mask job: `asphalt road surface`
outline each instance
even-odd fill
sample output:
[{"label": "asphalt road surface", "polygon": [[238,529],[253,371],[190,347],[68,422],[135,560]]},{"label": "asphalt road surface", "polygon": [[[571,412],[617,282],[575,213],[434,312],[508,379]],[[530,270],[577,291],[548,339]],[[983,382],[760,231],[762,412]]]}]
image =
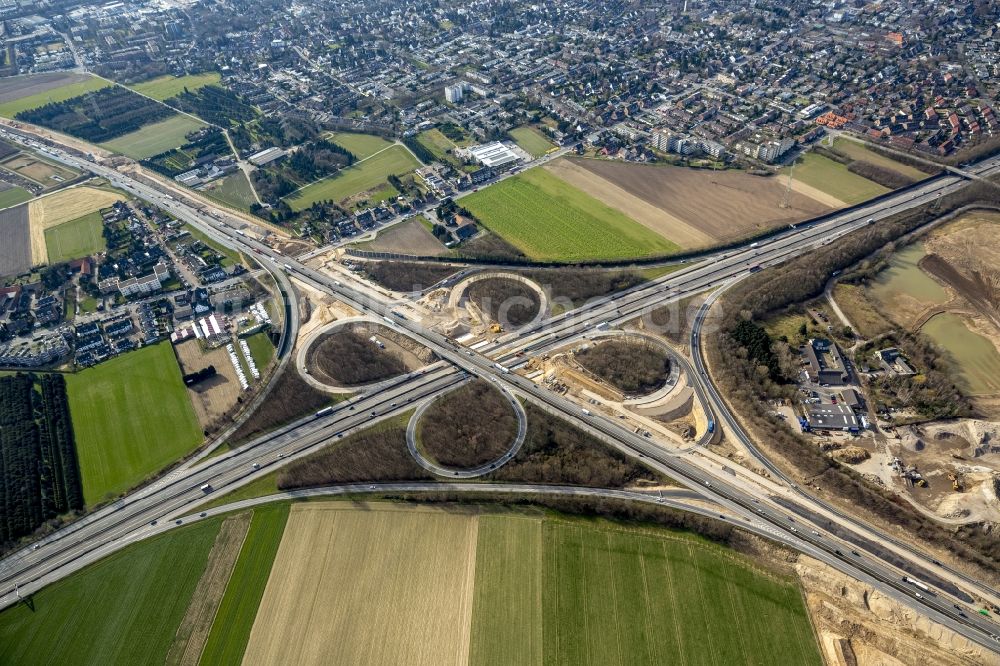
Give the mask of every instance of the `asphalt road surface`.
[{"label": "asphalt road surface", "polygon": [[[1000,627],[939,589],[921,594],[903,580],[900,569],[831,535],[748,484],[691,455],[671,452],[601,416],[584,414],[580,406],[517,375],[503,361],[582,337],[600,321],[618,323],[690,294],[725,286],[760,268],[775,265],[905,209],[933,204],[938,197],[960,189],[967,181],[957,175],[943,175],[876,202],[812,224],[803,224],[771,239],[709,257],[707,261],[553,319],[478,350],[464,349],[440,334],[423,328],[389,304],[279,254],[246,236],[227,223],[224,211],[212,215],[190,208],[150,186],[58,150],[50,150],[52,157],[108,178],[117,186],[159,205],[181,219],[195,225],[225,245],[260,255],[292,276],[384,320],[426,345],[456,368],[403,378],[396,386],[338,407],[331,416],[301,423],[202,464],[182,470],[53,535],[30,549],[25,549],[0,563],[0,583],[5,589],[0,606],[17,601],[11,589],[16,583],[26,594],[151,532],[161,521],[192,512],[206,497],[200,487],[207,482],[214,489],[236,487],[261,474],[266,467],[319,448],[323,443],[453,386],[467,374],[483,377],[598,436],[602,440],[670,476],[722,507],[718,519],[759,526],[777,540],[827,563],[927,615],[978,644],[1000,652]],[[708,396],[720,424],[732,429],[735,421],[723,402]],[[971,169],[980,177],[1000,171],[1000,160],[994,158]],[[834,516],[842,530],[854,531],[859,524],[845,516]],[[864,525],[865,532],[886,540],[888,536]],[[816,503],[803,493],[794,501]],[[912,550],[904,557],[927,561]],[[979,583],[979,594],[996,594]]]}]

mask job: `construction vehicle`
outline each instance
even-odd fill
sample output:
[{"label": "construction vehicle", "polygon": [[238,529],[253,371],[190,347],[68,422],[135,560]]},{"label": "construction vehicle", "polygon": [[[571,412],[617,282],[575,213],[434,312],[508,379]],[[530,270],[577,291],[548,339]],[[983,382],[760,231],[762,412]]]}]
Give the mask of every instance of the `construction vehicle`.
[{"label": "construction vehicle", "polygon": [[498,323],[492,323],[489,328],[490,332],[495,333],[499,333],[503,332],[503,327]]},{"label": "construction vehicle", "polygon": [[962,485],[958,476],[958,475],[950,471],[947,476],[952,483],[952,487],[954,491],[959,492],[962,490]]}]

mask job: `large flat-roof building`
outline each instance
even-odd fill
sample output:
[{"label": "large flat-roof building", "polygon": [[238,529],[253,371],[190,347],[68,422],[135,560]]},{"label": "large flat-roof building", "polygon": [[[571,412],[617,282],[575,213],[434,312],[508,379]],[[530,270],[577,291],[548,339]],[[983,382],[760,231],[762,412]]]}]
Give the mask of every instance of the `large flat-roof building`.
[{"label": "large flat-roof building", "polygon": [[500,142],[492,142],[492,143],[475,146],[468,149],[469,154],[477,161],[489,168],[496,169],[505,167],[521,161],[521,158],[507,146]]},{"label": "large flat-roof building", "polygon": [[845,359],[835,344],[827,340],[818,338],[811,340],[802,350],[808,366],[807,371],[810,380],[824,384],[842,384],[847,382],[850,377]]},{"label": "large flat-roof building", "polygon": [[810,406],[807,411],[806,420],[809,430],[816,431],[835,431],[856,432],[860,430],[860,421],[852,408],[843,404],[820,404]]}]

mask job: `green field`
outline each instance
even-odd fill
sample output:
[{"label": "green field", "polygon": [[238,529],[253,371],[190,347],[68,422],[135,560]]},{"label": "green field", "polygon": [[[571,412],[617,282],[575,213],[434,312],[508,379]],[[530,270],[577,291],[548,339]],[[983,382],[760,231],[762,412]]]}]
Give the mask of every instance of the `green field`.
[{"label": "green field", "polygon": [[101,144],[104,148],[137,159],[143,159],[154,156],[180,146],[186,142],[186,135],[204,126],[204,124],[185,115],[177,114],[162,121],[147,125],[137,130]]},{"label": "green field", "polygon": [[417,141],[433,154],[437,160],[442,162],[455,161],[446,151],[455,149],[458,146],[448,138],[439,129],[435,128],[420,133],[416,136]]},{"label": "green field", "polygon": [[70,84],[32,95],[0,104],[0,116],[12,118],[19,112],[31,109],[52,102],[60,102],[77,96],[113,85],[111,82],[93,76],[88,80]]},{"label": "green field", "polygon": [[250,349],[251,355],[259,370],[263,371],[270,362],[274,355],[275,349],[266,332],[259,332],[247,338],[247,343]]},{"label": "green field", "polygon": [[33,609],[23,604],[0,613],[0,663],[24,666],[50,664],[162,664],[203,570],[220,525],[220,519],[213,519],[131,546],[32,595]]},{"label": "green field", "polygon": [[[469,663],[473,666],[539,665],[740,664],[821,664],[821,658],[798,585],[791,579],[766,572],[735,552],[688,533],[546,514],[487,513],[478,515]],[[0,663],[35,664],[162,663],[204,568],[222,519],[216,518],[137,544],[33,595],[34,611],[23,605],[0,613]],[[282,502],[256,508],[201,656],[201,664],[237,664],[241,662],[286,526],[290,504]],[[425,521],[434,514],[413,512],[407,520]],[[405,606],[384,611],[404,616],[413,610]],[[330,543],[328,557],[339,546]]]},{"label": "green field", "polygon": [[66,377],[70,407],[83,483],[85,502],[89,505],[126,490],[158,470],[187,454],[202,441],[202,433],[182,380],[179,366],[169,342],[161,343],[128,353]]},{"label": "green field", "polygon": [[257,202],[250,184],[242,171],[236,171],[212,183],[202,192],[208,197],[245,212],[249,212],[252,204]]},{"label": "green field", "polygon": [[853,159],[868,162],[894,171],[915,180],[921,180],[927,178],[929,174],[924,173],[914,167],[908,166],[873,151],[858,142],[842,138],[835,138],[833,145],[835,151]]},{"label": "green field", "polygon": [[969,329],[962,317],[954,313],[946,312],[931,317],[920,330],[945,352],[944,356],[952,365],[956,374],[955,381],[968,395],[992,395],[1000,391],[1000,353],[992,342],[984,336]]},{"label": "green field", "polygon": [[329,140],[354,154],[357,159],[364,159],[392,145],[392,142],[378,136],[374,135],[346,132],[330,133]]},{"label": "green field", "polygon": [[469,660],[471,666],[497,666],[542,664],[543,650],[542,585],[543,521],[536,518],[484,515],[479,518],[475,582]]},{"label": "green field", "polygon": [[359,162],[330,177],[309,185],[286,197],[286,201],[296,211],[306,208],[319,201],[330,200],[338,202],[360,193],[377,188],[385,183],[388,176],[394,174],[400,177],[421,165],[404,146],[395,145],[369,158]]},{"label": "green field", "polygon": [[93,255],[106,249],[106,243],[102,233],[103,227],[103,219],[100,212],[94,212],[84,216],[47,229],[44,233],[48,260],[49,264],[55,264]]},{"label": "green field", "polygon": [[636,529],[601,521],[484,515],[480,516],[470,655],[471,666],[501,666],[505,664],[627,665],[638,664],[821,664],[821,659],[797,584],[756,572],[731,551],[690,535],[662,530]]},{"label": "green field", "polygon": [[[810,152],[802,156],[796,164],[793,177],[840,200],[849,205],[857,204],[889,191],[887,188],[856,174],[850,172],[845,165],[815,153]],[[782,170],[783,174],[788,172],[787,168]]]},{"label": "green field", "polygon": [[282,538],[289,511],[288,502],[255,509],[251,523],[203,651],[200,664],[238,664],[242,659],[275,556]]},{"label": "green field", "polygon": [[32,194],[20,187],[15,186],[2,191],[0,191],[0,209],[11,207],[29,200],[32,198]]},{"label": "green field", "polygon": [[[480,547],[487,547],[484,538],[494,542],[490,548],[499,554],[477,561],[475,610],[509,605],[501,619],[519,623],[517,633],[488,616],[474,615],[470,664],[520,663],[583,665],[686,664],[822,664],[801,594],[795,582],[773,578],[751,568],[731,551],[688,535],[660,530],[636,529],[610,523],[575,520],[546,519],[538,531],[505,519],[482,518],[480,525]],[[507,650],[519,652],[512,662],[500,659]],[[541,624],[541,637],[537,632],[532,622]],[[503,520],[504,524],[493,526],[491,520]]]},{"label": "green field", "polygon": [[516,247],[531,259],[567,262],[600,259],[617,259],[667,254],[679,250],[678,246],[612,208],[540,168],[535,168],[462,198],[460,203],[478,217],[486,227]]},{"label": "green field", "polygon": [[533,157],[538,158],[555,147],[540,131],[530,126],[524,126],[511,130],[509,133],[516,143]]},{"label": "green field", "polygon": [[186,87],[191,92],[207,85],[217,84],[221,79],[220,73],[214,72],[205,73],[175,77],[171,75],[160,76],[143,82],[130,85],[129,87],[142,94],[160,101],[166,100],[183,92]]}]

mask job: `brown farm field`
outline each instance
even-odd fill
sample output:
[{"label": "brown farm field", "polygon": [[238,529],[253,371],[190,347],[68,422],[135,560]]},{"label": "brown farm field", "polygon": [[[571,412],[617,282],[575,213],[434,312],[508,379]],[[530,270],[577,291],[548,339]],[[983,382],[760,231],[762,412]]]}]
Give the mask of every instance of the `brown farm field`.
[{"label": "brown farm field", "polygon": [[190,340],[174,346],[184,374],[196,372],[212,364],[216,369],[218,374],[187,389],[200,424],[203,429],[208,429],[235,406],[242,392],[236,372],[224,347],[202,350],[199,340]]},{"label": "brown farm field", "polygon": [[26,153],[20,153],[0,163],[3,168],[16,173],[45,187],[51,187],[74,178],[77,174],[69,169]]},{"label": "brown farm field", "polygon": [[378,234],[375,240],[363,245],[363,249],[379,252],[391,252],[427,256],[438,256],[444,254],[449,250],[416,218],[396,225]]},{"label": "brown farm field", "polygon": [[56,88],[72,84],[77,84],[87,81],[92,78],[89,74],[65,72],[51,72],[19,76],[7,77],[0,81],[0,104],[31,96],[41,94]]},{"label": "brown farm field", "polygon": [[374,504],[359,512],[356,506],[324,503],[294,505],[254,622],[243,661],[244,665],[283,663],[308,664],[398,664],[438,666],[468,663],[478,523],[473,513]]},{"label": "brown farm field", "polygon": [[779,207],[786,190],[784,181],[778,178],[754,176],[743,172],[700,170],[661,165],[650,165],[595,159],[572,158],[555,162],[550,169],[561,178],[632,217],[645,226],[689,249],[739,239],[814,217],[830,210],[829,206],[797,192],[791,192],[788,209]]},{"label": "brown farm field", "polygon": [[106,190],[92,187],[71,187],[31,201],[28,205],[31,234],[31,247],[32,263],[36,265],[46,263],[48,254],[45,239],[45,230],[84,216],[88,214],[110,206],[117,201],[124,200],[120,194]]}]

